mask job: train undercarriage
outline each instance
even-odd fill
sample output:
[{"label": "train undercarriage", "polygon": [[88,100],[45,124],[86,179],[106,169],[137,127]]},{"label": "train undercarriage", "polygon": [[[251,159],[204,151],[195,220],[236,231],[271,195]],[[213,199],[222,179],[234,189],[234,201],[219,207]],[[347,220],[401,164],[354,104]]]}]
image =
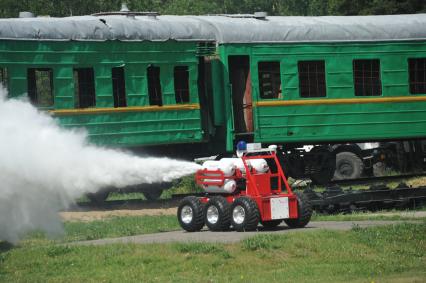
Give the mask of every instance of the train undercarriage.
[{"label": "train undercarriage", "polygon": [[294,179],[309,178],[316,184],[326,185],[332,180],[356,179],[364,177],[375,177],[387,175],[420,173],[426,171],[426,140],[411,140],[409,141],[401,141],[358,143],[350,143],[319,145],[299,147],[288,150],[283,149],[283,154],[282,159],[287,174]]}]

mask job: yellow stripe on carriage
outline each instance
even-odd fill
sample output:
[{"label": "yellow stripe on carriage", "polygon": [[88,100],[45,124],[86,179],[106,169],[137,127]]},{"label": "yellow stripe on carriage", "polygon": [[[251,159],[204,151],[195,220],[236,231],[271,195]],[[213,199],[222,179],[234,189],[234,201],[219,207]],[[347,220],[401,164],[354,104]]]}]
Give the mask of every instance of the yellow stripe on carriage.
[{"label": "yellow stripe on carriage", "polygon": [[256,106],[261,106],[259,107],[268,106],[282,106],[305,105],[317,105],[340,104],[357,104],[380,103],[392,103],[409,102],[413,102],[426,101],[426,96],[411,96],[407,97],[389,97],[359,98],[327,99],[328,98],[320,99],[312,99],[290,100],[268,101],[260,101],[256,102]]},{"label": "yellow stripe on carriage", "polygon": [[70,115],[93,114],[104,114],[115,113],[138,112],[152,112],[157,111],[190,110],[196,110],[200,109],[200,105],[197,103],[192,104],[184,104],[180,105],[176,104],[174,105],[152,106],[135,106],[111,108],[95,108],[73,109],[66,109],[50,110],[49,112],[55,115]]}]

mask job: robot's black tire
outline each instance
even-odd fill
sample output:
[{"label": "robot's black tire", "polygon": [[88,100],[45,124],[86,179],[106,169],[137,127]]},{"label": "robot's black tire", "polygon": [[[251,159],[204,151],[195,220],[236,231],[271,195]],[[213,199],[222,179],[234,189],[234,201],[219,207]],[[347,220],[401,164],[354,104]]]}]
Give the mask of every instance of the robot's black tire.
[{"label": "robot's black tire", "polygon": [[[215,231],[225,231],[229,229],[231,224],[231,206],[225,198],[221,196],[216,196],[211,198],[205,206],[204,215],[204,220],[206,225],[210,230]],[[216,220],[213,222],[210,220]],[[210,216],[215,216],[213,218]]]},{"label": "robot's black tire", "polygon": [[306,195],[299,191],[296,191],[295,194],[297,198],[298,208],[298,218],[292,219],[285,219],[284,221],[289,227],[294,228],[301,228],[306,226],[309,222],[313,213],[312,206],[309,199]]},{"label": "robot's black tire", "polygon": [[201,202],[200,198],[193,196],[186,197],[180,202],[177,213],[177,217],[180,225],[183,229],[189,232],[193,232],[201,230],[204,225],[204,207],[205,205]]},{"label": "robot's black tire", "polygon": [[260,219],[259,209],[255,201],[248,197],[243,196],[243,197],[236,198],[231,207],[231,223],[236,231],[251,231],[256,230]]}]

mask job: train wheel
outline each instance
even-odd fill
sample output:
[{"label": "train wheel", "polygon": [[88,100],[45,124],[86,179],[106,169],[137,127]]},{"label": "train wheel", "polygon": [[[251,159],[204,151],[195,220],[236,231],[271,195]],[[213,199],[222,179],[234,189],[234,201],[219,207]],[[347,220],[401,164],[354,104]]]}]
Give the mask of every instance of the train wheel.
[{"label": "train wheel", "polygon": [[355,179],[360,177],[364,169],[364,165],[362,161],[355,153],[349,152],[341,152],[336,155],[336,170],[334,175],[334,179],[336,180],[351,179]]},{"label": "train wheel", "polygon": [[266,228],[267,229],[271,229],[275,228],[281,224],[282,222],[282,220],[271,220],[269,221],[263,221],[261,222],[262,226]]},{"label": "train wheel", "polygon": [[193,232],[201,230],[204,225],[204,205],[200,200],[200,199],[194,196],[188,196],[183,199],[180,204],[178,208],[177,215],[180,226],[185,230],[189,232]]},{"label": "train wheel", "polygon": [[230,216],[231,218],[230,205],[224,197],[219,196],[217,197],[212,197],[206,205],[204,213],[205,224],[207,225],[210,230],[215,231],[224,231],[229,229],[231,223]]},{"label": "train wheel", "polygon": [[258,225],[260,218],[259,211],[257,205],[255,201],[248,197],[238,197],[233,203],[231,207],[231,213],[232,211],[231,219],[231,223],[236,231],[252,231],[256,229]]},{"label": "train wheel", "polygon": [[306,226],[309,222],[311,218],[313,210],[310,202],[309,198],[305,196],[302,192],[295,192],[296,198],[297,196],[298,210],[298,218],[294,219],[285,219],[284,222],[291,228],[301,228]]}]

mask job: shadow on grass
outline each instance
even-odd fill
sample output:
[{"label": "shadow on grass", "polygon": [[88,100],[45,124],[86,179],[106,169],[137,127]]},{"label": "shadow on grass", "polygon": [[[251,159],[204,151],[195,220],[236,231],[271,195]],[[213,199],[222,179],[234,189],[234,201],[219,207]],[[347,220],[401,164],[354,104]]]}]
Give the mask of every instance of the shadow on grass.
[{"label": "shadow on grass", "polygon": [[[214,233],[229,233],[234,232],[239,233],[252,232],[250,233],[263,232],[278,232],[285,231],[306,230],[310,230],[315,228],[317,227],[311,226],[307,226],[299,228],[293,228],[283,225],[282,225],[275,227],[265,227],[260,225],[255,229],[257,230],[250,231],[246,231],[238,232],[232,227],[225,231],[213,231],[207,230],[209,229],[205,227],[201,230],[197,232]],[[193,232],[187,232],[183,230],[182,231],[182,232],[187,233],[195,233]],[[176,230],[177,231],[180,229]]]},{"label": "shadow on grass", "polygon": [[268,227],[260,226],[258,227],[258,231],[288,231],[301,230],[305,230],[315,228],[317,228],[313,226],[297,227],[290,227],[286,225],[282,225],[282,224],[276,227]]}]

